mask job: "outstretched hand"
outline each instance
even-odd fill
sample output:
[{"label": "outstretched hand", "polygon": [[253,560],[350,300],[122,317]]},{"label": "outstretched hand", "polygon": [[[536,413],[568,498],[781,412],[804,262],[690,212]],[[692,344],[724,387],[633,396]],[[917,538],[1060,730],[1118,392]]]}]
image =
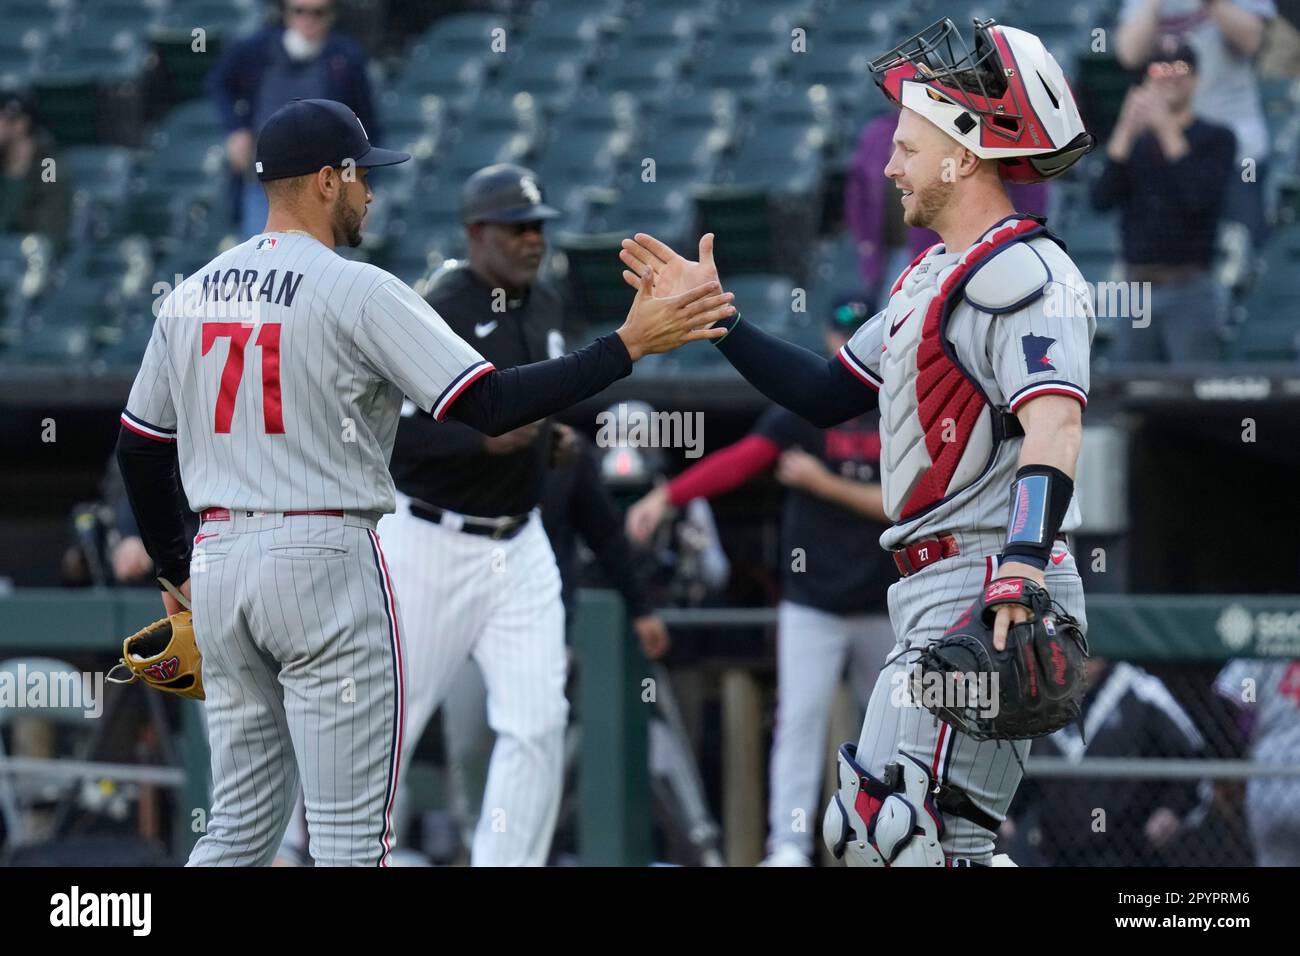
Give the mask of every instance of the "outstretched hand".
[{"label": "outstretched hand", "polygon": [[687,260],[661,241],[645,233],[637,233],[633,239],[623,239],[619,257],[627,268],[623,273],[624,280],[633,288],[640,289],[640,279],[652,271],[655,275],[653,295],[663,297],[676,295],[710,282],[720,283],[713,255],[714,234],[708,233],[702,236],[699,242],[698,261]]},{"label": "outstretched hand", "polygon": [[660,286],[659,274],[652,268],[647,268],[644,276],[633,278],[637,293],[625,322],[617,331],[632,360],[636,361],[647,354],[671,351],[690,341],[719,338],[726,334],[726,330],[709,328],[715,323],[735,313],[731,293],[722,293],[717,281],[707,281],[667,295]]}]

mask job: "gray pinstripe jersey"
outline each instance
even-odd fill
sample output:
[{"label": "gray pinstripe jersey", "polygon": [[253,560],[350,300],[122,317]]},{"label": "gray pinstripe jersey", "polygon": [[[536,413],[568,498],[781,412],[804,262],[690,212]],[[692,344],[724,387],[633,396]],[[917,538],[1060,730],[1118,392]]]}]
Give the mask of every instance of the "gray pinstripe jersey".
[{"label": "gray pinstripe jersey", "polygon": [[[862,326],[839,354],[848,369],[880,394],[882,450],[881,469],[886,511],[897,523],[880,537],[886,549],[949,532],[1005,530],[1009,513],[1009,495],[1023,439],[1003,440],[987,468],[992,442],[992,416],[988,410],[975,415],[975,405],[959,396],[960,377],[942,368],[944,357],[926,330],[929,305],[966,253],[949,253],[938,243],[916,264],[884,310]],[[977,308],[964,298],[954,307],[946,328],[947,350],[976,381],[994,408],[1015,410],[1038,394],[1065,394],[1086,403],[1089,380],[1089,348],[1096,324],[1091,298],[1083,278],[1065,252],[1054,241],[1042,236],[1026,241],[1051,274],[1042,295],[1024,306],[994,313]],[[1072,501],[1061,529],[1069,532],[1081,523],[1077,501]],[[929,481],[935,503],[920,511],[906,506],[926,493]],[[1015,274],[995,278],[998,285],[1015,286]],[[946,471],[939,458],[951,455]]]},{"label": "gray pinstripe jersey", "polygon": [[310,236],[268,232],[228,250],[185,281],[164,300],[121,420],[126,427],[160,441],[177,441],[182,478],[191,508],[220,507],[266,511],[325,509],[389,512],[394,508],[394,486],[387,468],[404,394],[440,419],[457,395],[492,366],[446,324],[424,300],[394,276],[372,265],[346,260]]}]

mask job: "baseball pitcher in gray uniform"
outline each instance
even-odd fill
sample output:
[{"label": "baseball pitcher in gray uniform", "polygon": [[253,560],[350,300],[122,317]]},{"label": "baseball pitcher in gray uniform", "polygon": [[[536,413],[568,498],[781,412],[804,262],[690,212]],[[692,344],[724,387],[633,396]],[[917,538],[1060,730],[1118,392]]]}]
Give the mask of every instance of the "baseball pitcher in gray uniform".
[{"label": "baseball pitcher in gray uniform", "polygon": [[[1081,580],[1064,535],[1080,523],[1072,487],[1089,381],[1089,347],[1095,324],[1089,292],[1061,242],[1037,219],[1015,214],[1003,183],[1042,180],[1063,171],[1092,147],[1061,69],[1034,35],[977,20],[974,49],[968,50],[951,21],[940,21],[871,64],[878,84],[901,109],[885,174],[896,183],[908,225],[932,228],[944,240],[919,255],[894,284],[887,309],[868,320],[830,362],[735,318],[719,323],[730,330],[717,347],[762,393],[825,428],[880,406],[880,469],[885,512],[894,523],[880,538],[903,576],[888,591],[888,610],[898,643],[872,694],[859,742],[840,748],[840,791],[827,812],[822,834],[834,854],[857,866],[991,865],[994,834],[1018,785],[1028,747],[1025,741],[975,740],[943,722],[911,694],[908,679],[916,651],[957,624],[976,599],[996,608],[994,643],[1001,650],[1009,625],[1026,620],[1028,611],[1014,600],[1032,581],[1084,623]],[[662,293],[716,276],[710,235],[700,241],[700,262],[688,262],[651,236],[624,241],[625,278],[632,284],[649,269],[660,274]]]},{"label": "baseball pitcher in gray uniform", "polygon": [[[400,608],[374,526],[395,504],[388,463],[404,395],[439,419],[451,416],[493,436],[554,413],[630,373],[633,362],[645,354],[724,333],[703,328],[734,311],[715,283],[669,299],[652,294],[654,280],[645,283],[620,330],[559,358],[504,370],[494,369],[417,294],[383,269],[339,257],[336,246],[357,246],[370,193],[367,169],[406,161],[409,155],[371,146],[360,121],[348,107],[330,100],[295,100],[271,116],[258,138],[256,168],[271,202],[266,231],[220,255],[166,297],[121,419],[118,458],[145,544],[166,578],[192,599],[195,630],[203,661],[214,797],[205,832],[190,855],[190,865],[266,865],[274,858],[301,779],[312,855],[318,865],[386,865],[403,736],[404,684]],[[202,523],[191,545],[184,530],[179,477]],[[177,610],[173,597],[162,594],[168,614]]]}]

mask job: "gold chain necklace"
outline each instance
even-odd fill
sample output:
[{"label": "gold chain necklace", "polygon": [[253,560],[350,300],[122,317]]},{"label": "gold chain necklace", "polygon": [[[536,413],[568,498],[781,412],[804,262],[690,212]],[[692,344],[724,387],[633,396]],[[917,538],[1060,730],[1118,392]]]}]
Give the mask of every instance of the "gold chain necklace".
[{"label": "gold chain necklace", "polygon": [[304,236],[315,239],[316,237],[306,231],[295,229],[289,229],[280,231],[286,234],[295,234]]}]

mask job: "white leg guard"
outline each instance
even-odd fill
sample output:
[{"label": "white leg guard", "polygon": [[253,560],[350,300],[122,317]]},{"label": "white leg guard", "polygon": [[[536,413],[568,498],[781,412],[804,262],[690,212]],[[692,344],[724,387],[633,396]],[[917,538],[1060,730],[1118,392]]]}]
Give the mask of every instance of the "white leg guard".
[{"label": "white leg guard", "polygon": [[828,806],[823,821],[823,839],[833,855],[850,866],[891,867],[947,866],[940,842],[943,826],[939,812],[931,800],[932,781],[928,769],[916,759],[900,752],[898,761],[887,766],[884,783],[873,777],[856,763],[856,745],[848,743],[841,746],[838,756],[839,789]]}]

